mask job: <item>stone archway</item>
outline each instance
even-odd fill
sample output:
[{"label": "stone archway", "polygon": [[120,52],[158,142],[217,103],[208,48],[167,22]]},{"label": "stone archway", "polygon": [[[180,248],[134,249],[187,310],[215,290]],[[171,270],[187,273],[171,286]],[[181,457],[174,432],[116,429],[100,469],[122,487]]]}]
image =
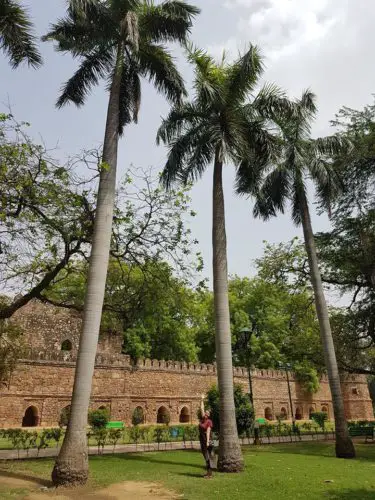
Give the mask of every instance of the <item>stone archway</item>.
[{"label": "stone archway", "polygon": [[285,407],[282,407],[280,410],[280,415],[282,419],[287,419],[287,411]]},{"label": "stone archway", "polygon": [[271,408],[270,407],[266,407],[264,411],[264,415],[266,420],[271,421],[273,420],[273,413]]},{"label": "stone archway", "polygon": [[327,415],[328,418],[329,412],[328,405],[322,405],[321,410],[321,412],[328,414]]},{"label": "stone archway", "polygon": [[35,406],[31,406],[26,409],[24,416],[22,420],[22,427],[35,427],[39,425],[40,419],[38,412],[38,410]]},{"label": "stone archway", "polygon": [[298,420],[302,420],[303,416],[302,409],[299,407],[297,407],[295,411],[295,419]]},{"label": "stone archway", "polygon": [[145,417],[144,410],[142,406],[137,406],[134,410],[132,416],[132,423],[133,425],[137,425],[144,424],[145,422]]},{"label": "stone archway", "polygon": [[61,351],[63,351],[67,352],[71,351],[73,346],[72,347],[72,342],[68,339],[67,339],[63,341],[61,345]]},{"label": "stone archway", "polygon": [[170,421],[170,414],[168,410],[165,406],[161,406],[158,410],[157,415],[157,423],[160,424],[168,424]]},{"label": "stone archway", "polygon": [[186,406],[185,406],[180,410],[179,421],[181,423],[190,423],[190,412],[188,407]]},{"label": "stone archway", "polygon": [[315,414],[315,409],[314,407],[310,407],[309,410],[309,419],[312,420],[312,416],[314,412]]},{"label": "stone archway", "polygon": [[59,426],[61,427],[65,427],[67,426],[69,421],[70,415],[71,406],[69,405],[68,405],[61,409],[59,420]]}]

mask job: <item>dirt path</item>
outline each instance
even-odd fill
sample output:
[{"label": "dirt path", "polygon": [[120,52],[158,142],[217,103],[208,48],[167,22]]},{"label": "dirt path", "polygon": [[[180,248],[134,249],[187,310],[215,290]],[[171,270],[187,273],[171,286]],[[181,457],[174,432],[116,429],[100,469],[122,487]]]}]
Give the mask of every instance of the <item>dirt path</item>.
[{"label": "dirt path", "polygon": [[106,488],[94,491],[88,488],[80,488],[72,490],[66,489],[51,490],[41,491],[42,487],[48,486],[42,481],[25,476],[24,478],[7,476],[0,476],[0,485],[10,490],[15,489],[29,490],[28,494],[21,494],[15,498],[26,500],[46,500],[50,499],[59,500],[134,500],[175,500],[181,498],[181,496],[172,491],[167,490],[157,483],[128,481],[112,485]]}]

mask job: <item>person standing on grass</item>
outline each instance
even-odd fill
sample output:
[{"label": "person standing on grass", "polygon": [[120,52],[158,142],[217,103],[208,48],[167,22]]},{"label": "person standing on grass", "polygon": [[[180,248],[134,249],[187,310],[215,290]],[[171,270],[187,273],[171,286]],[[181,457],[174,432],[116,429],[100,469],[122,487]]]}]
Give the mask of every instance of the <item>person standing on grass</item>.
[{"label": "person standing on grass", "polygon": [[213,447],[211,443],[211,433],[213,426],[212,420],[210,418],[210,412],[204,410],[204,395],[202,395],[201,404],[201,417],[199,425],[199,436],[201,451],[205,459],[206,463],[207,472],[204,477],[207,478],[212,478],[212,449]]}]

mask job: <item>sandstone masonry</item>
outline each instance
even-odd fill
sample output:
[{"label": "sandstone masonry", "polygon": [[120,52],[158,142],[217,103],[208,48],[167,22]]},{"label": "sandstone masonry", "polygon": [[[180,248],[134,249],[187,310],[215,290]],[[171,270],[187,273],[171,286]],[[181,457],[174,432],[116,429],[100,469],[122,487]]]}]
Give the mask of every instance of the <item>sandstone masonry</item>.
[{"label": "sandstone masonry", "polygon": [[[15,319],[23,328],[25,339],[30,349],[26,359],[20,360],[9,382],[0,387],[0,427],[18,427],[22,425],[57,426],[63,409],[69,406],[70,402],[81,321],[81,315],[33,301],[17,313]],[[169,414],[171,423],[184,422],[195,422],[201,396],[216,382],[216,367],[212,365],[153,360],[140,360],[135,367],[128,356],[121,354],[121,339],[117,336],[108,334],[100,338],[96,360],[91,399],[91,408],[107,407],[110,411],[112,420],[120,420],[130,425],[135,408],[142,407],[145,423],[154,424],[165,414]],[[285,372],[273,370],[253,370],[252,375],[256,416],[274,419],[277,414],[282,413],[291,418],[287,381]],[[311,411],[328,411],[329,419],[333,416],[331,396],[327,378],[322,376],[319,391],[313,395],[306,393],[291,373],[290,380],[293,409],[297,419],[308,419]],[[366,378],[358,375],[345,376],[342,383],[347,419],[374,419]],[[246,369],[234,368],[234,380],[248,390],[248,374]]]}]

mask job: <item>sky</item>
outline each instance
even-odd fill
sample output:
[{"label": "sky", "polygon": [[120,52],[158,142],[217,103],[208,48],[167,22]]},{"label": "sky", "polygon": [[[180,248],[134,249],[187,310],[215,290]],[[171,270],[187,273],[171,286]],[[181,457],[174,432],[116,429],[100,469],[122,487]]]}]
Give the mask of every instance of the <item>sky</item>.
[{"label": "sky", "polygon": [[[371,102],[375,86],[375,66],[373,62],[373,47],[375,40],[375,2],[369,0],[191,0],[203,10],[195,23],[191,37],[193,42],[219,58],[225,49],[231,58],[247,47],[250,42],[259,46],[265,58],[266,67],[264,82],[273,82],[284,88],[291,97],[298,97],[304,89],[309,88],[317,94],[319,111],[313,130],[315,136],[331,134],[330,120],[342,105],[359,108]],[[58,146],[57,154],[63,158],[77,153],[83,149],[100,146],[103,138],[107,100],[104,85],[96,88],[83,108],[68,106],[58,111],[54,106],[62,82],[69,78],[78,65],[70,56],[56,53],[51,43],[42,43],[41,48],[45,64],[37,71],[24,67],[14,71],[0,53],[0,110],[5,111],[9,102],[16,118],[30,122],[32,136],[41,137],[49,147]],[[262,255],[264,243],[286,241],[301,234],[301,229],[293,226],[288,213],[266,223],[252,218],[252,201],[237,198],[233,193],[233,168],[229,165],[224,172],[226,205],[229,273],[244,276],[254,274],[254,259]],[[162,169],[166,159],[166,150],[155,145],[155,136],[162,117],[168,112],[169,104],[146,83],[143,88],[141,113],[138,125],[128,127],[119,147],[119,178],[131,164],[137,167]],[[212,169],[208,169],[203,178],[192,190],[192,206],[198,215],[191,224],[193,236],[199,240],[205,263],[205,275],[211,277],[211,209]],[[42,35],[47,31],[49,24],[64,14],[65,0],[29,0],[22,3],[29,6],[38,34]],[[190,84],[193,73],[179,50],[173,49],[181,72]],[[329,229],[329,223],[325,216],[318,217],[315,213],[313,221],[315,231]]]}]

